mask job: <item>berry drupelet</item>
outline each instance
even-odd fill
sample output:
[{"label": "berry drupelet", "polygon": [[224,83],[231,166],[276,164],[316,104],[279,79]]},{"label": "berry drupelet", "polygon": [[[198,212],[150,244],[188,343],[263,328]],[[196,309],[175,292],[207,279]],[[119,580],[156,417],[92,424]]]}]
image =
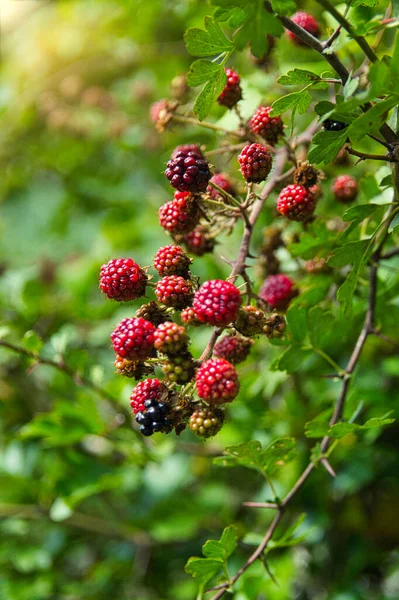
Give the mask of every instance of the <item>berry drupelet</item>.
[{"label": "berry drupelet", "polygon": [[182,353],[178,356],[173,356],[169,355],[167,360],[162,364],[162,370],[169,381],[179,384],[185,384],[193,379],[195,372],[195,367],[193,359],[190,353]]},{"label": "berry drupelet", "polygon": [[233,365],[222,357],[205,361],[198,370],[196,374],[196,385],[198,396],[202,399],[211,404],[221,404],[230,402],[237,396],[239,389],[239,383],[237,373]]},{"label": "berry drupelet", "polygon": [[203,324],[197,317],[193,307],[189,306],[181,311],[180,315],[181,319],[185,325],[198,326]]},{"label": "berry drupelet", "polygon": [[277,201],[277,211],[288,219],[296,221],[305,221],[313,214],[316,204],[314,197],[308,189],[300,185],[292,184],[285,187],[280,194]]},{"label": "berry drupelet", "polygon": [[[292,21],[314,37],[318,37],[320,33],[320,27],[318,23],[314,17],[306,12],[301,11],[294,14],[291,18]],[[286,33],[288,38],[295,44],[302,47],[309,48],[308,44],[293,33],[287,30]]]},{"label": "berry drupelet", "polygon": [[205,191],[212,174],[209,168],[207,161],[195,152],[178,151],[168,162],[165,174],[171,185],[179,191],[184,192],[199,193]]},{"label": "berry drupelet", "polygon": [[190,144],[186,144],[178,146],[174,149],[172,153],[171,158],[175,158],[177,154],[183,154],[188,155],[190,152],[196,154],[201,158],[204,158],[202,151],[199,145],[194,143]]},{"label": "berry drupelet", "polygon": [[253,143],[245,146],[238,157],[238,161],[240,165],[241,173],[247,182],[259,183],[265,180],[271,171],[273,161],[271,153],[269,149],[262,145],[257,143]]},{"label": "berry drupelet", "polygon": [[246,360],[250,352],[253,341],[238,335],[227,335],[217,342],[214,348],[214,355],[218,358],[223,358],[234,364],[238,364]]},{"label": "berry drupelet", "polygon": [[283,132],[283,122],[279,116],[271,117],[272,107],[266,106],[260,106],[255,112],[249,121],[248,124],[249,129],[254,133],[262,137],[267,142],[274,146]]},{"label": "berry drupelet", "polygon": [[254,306],[249,305],[241,308],[235,321],[234,326],[243,336],[252,336],[262,334],[265,321],[265,313],[261,310]]},{"label": "berry drupelet", "polygon": [[224,421],[224,411],[217,407],[205,407],[197,409],[191,414],[189,424],[190,429],[198,436],[206,439],[215,435],[219,432],[223,425]]},{"label": "berry drupelet", "polygon": [[117,355],[114,364],[118,374],[129,378],[133,378],[137,380],[142,379],[143,377],[153,373],[154,369],[152,365],[148,365],[141,361],[132,361],[121,357]]},{"label": "berry drupelet", "polygon": [[160,276],[172,275],[179,275],[184,277],[188,277],[191,261],[184,251],[180,246],[173,245],[169,245],[160,248],[157,252],[154,259],[154,266]]},{"label": "berry drupelet", "polygon": [[150,436],[156,432],[169,433],[173,427],[168,416],[171,411],[170,405],[165,403],[159,402],[155,399],[145,400],[144,407],[144,411],[136,413],[136,421],[140,426],[139,431],[145,436]]},{"label": "berry drupelet", "polygon": [[144,295],[146,290],[147,278],[146,272],[130,258],[124,259],[112,259],[102,266],[100,272],[100,288],[107,297],[119,301],[125,301],[134,300]]},{"label": "berry drupelet", "polygon": [[173,235],[188,233],[194,229],[198,223],[200,216],[199,208],[194,198],[187,192],[176,192],[173,200],[161,206],[159,210],[159,215],[160,225],[167,231]]},{"label": "berry drupelet", "polygon": [[174,275],[170,275],[162,278],[156,285],[155,294],[159,302],[169,307],[173,307],[177,309],[181,309],[186,307],[191,304],[194,295],[193,288],[191,281],[187,280],[180,276]]},{"label": "berry drupelet", "polygon": [[225,71],[227,79],[225,87],[217,99],[217,103],[230,109],[234,107],[242,98],[242,90],[240,84],[240,78],[238,74],[233,70],[229,68],[226,68]]},{"label": "berry drupelet", "polygon": [[285,319],[282,315],[274,314],[267,318],[266,317],[265,323],[263,329],[263,333],[270,339],[279,338],[283,336],[286,328],[286,323]]},{"label": "berry drupelet", "polygon": [[118,325],[111,335],[111,340],[116,354],[122,357],[131,360],[143,360],[151,356],[154,350],[155,332],[155,328],[152,323],[142,318],[124,318]]},{"label": "berry drupelet", "polygon": [[155,332],[155,341],[154,345],[157,350],[165,354],[173,356],[182,352],[187,352],[189,339],[183,326],[181,326],[173,322],[167,321],[158,326]]},{"label": "berry drupelet", "polygon": [[296,294],[294,283],[290,278],[282,274],[275,275],[269,275],[264,282],[259,293],[259,297],[267,303],[272,308],[282,310],[286,309],[290,301]]},{"label": "berry drupelet", "polygon": [[359,188],[357,180],[353,177],[349,175],[339,175],[334,181],[332,186],[332,190],[334,194],[336,200],[344,204],[349,203],[355,200],[359,192]]},{"label": "berry drupelet", "polygon": [[237,316],[239,308],[241,304],[241,296],[239,291],[231,282],[220,280],[208,280],[202,285],[195,294],[194,298],[193,307],[199,320],[216,326],[225,326],[234,321]]}]

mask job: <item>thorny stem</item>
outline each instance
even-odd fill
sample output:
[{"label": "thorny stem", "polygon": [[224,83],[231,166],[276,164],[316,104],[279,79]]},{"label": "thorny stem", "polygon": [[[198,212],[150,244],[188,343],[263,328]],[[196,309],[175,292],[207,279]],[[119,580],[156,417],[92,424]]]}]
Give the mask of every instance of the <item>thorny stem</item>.
[{"label": "thorny stem", "polygon": [[[384,224],[384,233],[372,257],[369,277],[370,287],[368,305],[364,323],[346,367],[345,371],[347,375],[343,378],[343,384],[330,421],[330,427],[341,421],[351,379],[350,376],[354,371],[359,361],[363,348],[368,336],[374,333],[374,319],[377,291],[377,283],[378,263],[382,255],[383,246],[388,234],[388,229],[397,211],[392,204],[389,217]],[[210,600],[218,600],[223,597],[225,593],[257,559],[261,558],[284,514],[286,507],[301,489],[316,467],[315,462],[310,462],[280,504],[274,506],[274,503],[245,503],[245,505],[257,508],[275,508],[277,512],[260,544],[247,560],[229,581],[217,586],[218,591]],[[320,449],[322,456],[321,461],[332,476],[336,475],[326,459],[325,454],[329,447],[331,439],[327,434],[322,440]]]}]

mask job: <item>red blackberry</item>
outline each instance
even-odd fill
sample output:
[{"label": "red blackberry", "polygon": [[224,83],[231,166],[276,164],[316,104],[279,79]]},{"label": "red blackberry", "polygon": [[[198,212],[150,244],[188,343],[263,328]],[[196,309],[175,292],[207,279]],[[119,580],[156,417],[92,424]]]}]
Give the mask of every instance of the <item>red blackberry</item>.
[{"label": "red blackberry", "polygon": [[[320,33],[320,27],[318,23],[314,17],[306,12],[301,11],[294,14],[291,18],[291,20],[310,34],[315,37],[318,37]],[[298,46],[309,48],[308,44],[302,40],[290,31],[286,30],[287,37],[294,43]]]},{"label": "red blackberry", "polygon": [[100,288],[107,297],[119,301],[127,301],[136,299],[144,295],[146,288],[147,280],[147,276],[144,270],[131,259],[114,259],[103,265],[100,271]]},{"label": "red blackberry", "polygon": [[165,309],[158,305],[157,301],[151,301],[143,305],[136,311],[136,317],[140,317],[150,322],[157,327],[160,324],[168,320],[168,315]]},{"label": "red blackberry", "polygon": [[272,156],[268,148],[258,143],[254,143],[245,146],[238,157],[238,160],[240,164],[241,173],[247,182],[251,182],[258,183],[265,180],[269,174],[272,167]]},{"label": "red blackberry", "polygon": [[155,328],[153,324],[142,318],[124,318],[118,325],[111,335],[111,340],[116,354],[122,357],[131,360],[142,360],[149,357],[153,352],[155,337]]},{"label": "red blackberry", "polygon": [[217,434],[223,426],[224,420],[224,411],[217,407],[204,407],[196,409],[191,415],[189,423],[190,430],[200,437],[207,438],[211,437]]},{"label": "red blackberry", "polygon": [[162,365],[162,370],[169,381],[179,384],[186,384],[193,379],[195,372],[195,367],[193,359],[190,353],[182,353],[178,356],[168,356],[168,359]]},{"label": "red blackberry", "polygon": [[171,275],[163,278],[158,282],[155,290],[155,294],[159,302],[160,302],[166,306],[181,309],[191,304],[194,295],[192,283],[188,280],[185,280],[182,276]]},{"label": "red blackberry", "polygon": [[168,387],[157,378],[152,379],[148,379],[141,382],[134,388],[130,397],[130,404],[135,414],[145,411],[144,403],[149,400],[165,401],[168,396]]},{"label": "red blackberry", "polygon": [[241,304],[241,296],[239,291],[231,282],[220,280],[209,280],[202,285],[195,294],[193,305],[196,314],[199,320],[217,326],[225,326],[234,321],[237,316],[239,308]]},{"label": "red blackberry", "polygon": [[180,275],[185,277],[188,276],[191,261],[180,246],[172,245],[168,245],[159,249],[156,254],[154,260],[154,266],[160,276],[169,275]]},{"label": "red blackberry", "polygon": [[193,197],[187,192],[176,192],[173,200],[160,207],[159,212],[159,218],[161,226],[167,231],[172,234],[183,234],[192,231],[198,223],[200,216],[198,205]]},{"label": "red blackberry", "polygon": [[269,275],[264,282],[259,293],[259,297],[267,303],[270,307],[282,310],[286,308],[291,300],[296,294],[294,283],[290,278],[282,274],[275,275]]},{"label": "red blackberry", "polygon": [[301,185],[290,184],[283,189],[280,194],[277,201],[277,211],[289,219],[296,221],[306,221],[313,213],[316,205],[314,197],[310,191]]},{"label": "red blackberry", "polygon": [[248,357],[253,341],[238,335],[229,335],[224,337],[214,346],[214,355],[219,358],[224,358],[233,364],[237,364],[244,361]]},{"label": "red blackberry", "polygon": [[202,325],[202,323],[197,317],[193,307],[189,306],[181,311],[180,315],[181,319],[185,325],[190,325],[195,326]]},{"label": "red blackberry", "polygon": [[161,117],[163,113],[167,111],[168,104],[168,100],[166,99],[162,99],[153,103],[150,108],[150,117],[152,121],[156,124],[159,120]]},{"label": "red blackberry", "polygon": [[[227,175],[222,173],[217,173],[210,178],[210,183],[214,183],[229,194],[234,196],[235,191],[234,187],[232,183]],[[219,191],[215,189],[210,185],[208,185],[207,190],[208,194],[214,199],[219,199],[223,195]]]},{"label": "red blackberry", "polygon": [[155,332],[155,341],[154,345],[157,350],[165,354],[171,355],[175,355],[187,350],[189,339],[183,326],[181,326],[173,322],[168,321],[159,325]]},{"label": "red blackberry", "polygon": [[189,152],[196,153],[199,157],[204,158],[204,156],[199,145],[194,143],[192,144],[186,144],[178,146],[174,149],[171,155],[171,158],[175,158],[177,154],[182,153],[186,154],[187,156]]},{"label": "red blackberry", "polygon": [[265,322],[265,313],[261,310],[254,306],[249,305],[243,307],[240,309],[234,325],[237,330],[238,331],[245,336],[251,336],[263,333],[263,329]]},{"label": "red blackberry", "polygon": [[353,177],[349,175],[340,175],[335,179],[333,183],[332,190],[337,200],[344,204],[349,203],[355,200],[359,192],[359,188],[357,180]]},{"label": "red blackberry", "polygon": [[266,320],[263,328],[263,332],[269,339],[273,339],[282,337],[285,331],[286,327],[286,322],[283,316],[278,314],[274,314],[269,317]]},{"label": "red blackberry", "polygon": [[225,68],[227,79],[225,87],[219,96],[217,102],[221,105],[226,107],[230,109],[234,107],[242,98],[242,90],[240,84],[240,77],[236,72],[229,68]]},{"label": "red blackberry", "polygon": [[270,144],[275,145],[279,138],[283,132],[283,122],[279,116],[273,117],[269,116],[272,110],[272,107],[266,106],[260,106],[255,112],[249,121],[248,124],[249,129],[254,133],[261,136],[264,140]]},{"label": "red blackberry", "polygon": [[210,253],[213,251],[215,244],[215,240],[210,236],[208,227],[203,225],[198,225],[195,229],[186,235],[183,239],[185,245],[188,251],[196,256],[202,256],[206,253]]},{"label": "red blackberry", "polygon": [[212,175],[207,161],[195,152],[178,151],[175,156],[168,161],[165,174],[171,185],[181,192],[199,193],[205,190]]},{"label": "red blackberry", "polygon": [[237,395],[239,390],[239,383],[237,373],[233,365],[223,358],[218,358],[205,361],[198,370],[196,376],[196,385],[198,396],[211,404],[221,404],[232,401]]}]

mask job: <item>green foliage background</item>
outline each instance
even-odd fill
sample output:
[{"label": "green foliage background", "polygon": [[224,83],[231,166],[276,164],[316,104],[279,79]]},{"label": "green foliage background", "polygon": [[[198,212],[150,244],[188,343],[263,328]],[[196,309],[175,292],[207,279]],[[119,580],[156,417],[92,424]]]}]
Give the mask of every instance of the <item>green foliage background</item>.
[{"label": "green foliage background", "polygon": [[[340,383],[323,377],[332,370],[318,354],[292,355],[288,372],[277,369],[281,348],[259,340],[252,356],[240,369],[241,393],[231,407],[229,420],[215,439],[201,444],[187,431],[180,437],[156,435],[147,445],[133,431],[128,408],[132,382],[115,376],[108,334],[122,317],[131,316],[134,307],[105,301],[98,289],[98,267],[113,256],[132,256],[140,265],[150,265],[155,251],[169,240],[158,225],[157,208],[172,196],[161,171],[176,144],[195,141],[215,149],[222,138],[199,127],[173,128],[160,136],[148,118],[149,104],[170,94],[170,80],[188,70],[191,62],[182,38],[187,27],[201,27],[210,7],[204,2],[170,0],[104,2],[74,0],[44,3],[11,26],[4,23],[0,96],[1,224],[1,337],[53,360],[65,359],[74,371],[103,388],[114,401],[106,400],[63,373],[0,348],[1,451],[0,458],[0,598],[7,600],[83,599],[186,600],[196,597],[197,583],[183,570],[189,556],[199,555],[206,539],[218,539],[225,526],[236,525],[240,542],[229,563],[232,572],[238,569],[271,521],[270,512],[242,508],[242,501],[270,499],[270,489],[258,472],[240,467],[225,469],[212,463],[225,447],[257,439],[265,446],[284,436],[298,439],[295,459],[272,475],[278,492],[282,497],[307,464],[313,441],[304,435],[305,424],[333,406]],[[274,584],[261,562],[252,566],[237,584],[234,599],[391,600],[399,597],[398,425],[350,433],[342,439],[334,454],[335,480],[319,466],[278,529],[276,540],[305,512],[294,535],[302,542],[292,548],[271,548],[267,561],[279,585]],[[368,340],[348,402],[348,415],[361,404],[361,422],[398,410],[399,359],[394,344],[373,337]],[[283,36],[278,42],[269,70],[258,69],[247,51],[235,55],[233,64],[243,76],[243,114],[248,117],[263,98],[270,103],[290,91],[275,83],[278,77],[295,67],[324,72],[325,64],[312,52],[294,50]],[[379,163],[352,163],[348,166],[325,165],[324,195],[317,212],[331,218],[341,216],[346,209],[334,202],[330,190],[331,178],[346,171],[362,179],[359,203],[390,201],[390,196],[377,186],[390,171]],[[331,358],[344,366],[363,321],[368,284],[361,276],[351,316],[332,306],[334,318],[326,345]],[[377,320],[384,333],[396,341],[399,312],[398,258],[382,269]],[[220,238],[216,255],[194,260],[193,272],[203,278],[226,277],[230,271],[220,255],[234,260],[240,231]],[[285,254],[281,257],[285,271],[297,278],[309,308],[326,297],[325,275],[304,276],[302,263]],[[236,126],[235,117],[214,104],[210,118],[228,127]],[[360,24],[384,12],[384,6],[356,8]],[[194,333],[193,350],[197,357],[208,340],[209,330]],[[239,179],[236,163],[220,160],[217,165]],[[300,132],[315,116],[310,110],[295,121]],[[265,226],[275,217],[269,201],[260,222]],[[342,54],[349,59],[356,50],[348,39]],[[322,18],[321,8],[308,1],[305,7]],[[254,238],[259,247],[263,230],[260,225]],[[327,233],[320,245],[329,245]],[[302,230],[293,224],[292,235]],[[365,150],[376,151],[367,141]]]}]

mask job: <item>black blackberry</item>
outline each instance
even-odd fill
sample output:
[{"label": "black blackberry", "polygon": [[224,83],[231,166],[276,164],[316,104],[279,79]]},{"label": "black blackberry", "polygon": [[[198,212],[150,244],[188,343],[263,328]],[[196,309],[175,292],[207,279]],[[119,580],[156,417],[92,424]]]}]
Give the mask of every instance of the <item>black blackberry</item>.
[{"label": "black blackberry", "polygon": [[139,431],[145,436],[151,436],[153,433],[158,432],[168,433],[171,431],[172,427],[168,416],[171,410],[170,404],[159,402],[155,399],[151,399],[144,402],[145,411],[136,413],[136,421],[140,426]]},{"label": "black blackberry", "polygon": [[326,119],[322,124],[325,131],[340,131],[348,127],[348,124],[330,119]]}]

